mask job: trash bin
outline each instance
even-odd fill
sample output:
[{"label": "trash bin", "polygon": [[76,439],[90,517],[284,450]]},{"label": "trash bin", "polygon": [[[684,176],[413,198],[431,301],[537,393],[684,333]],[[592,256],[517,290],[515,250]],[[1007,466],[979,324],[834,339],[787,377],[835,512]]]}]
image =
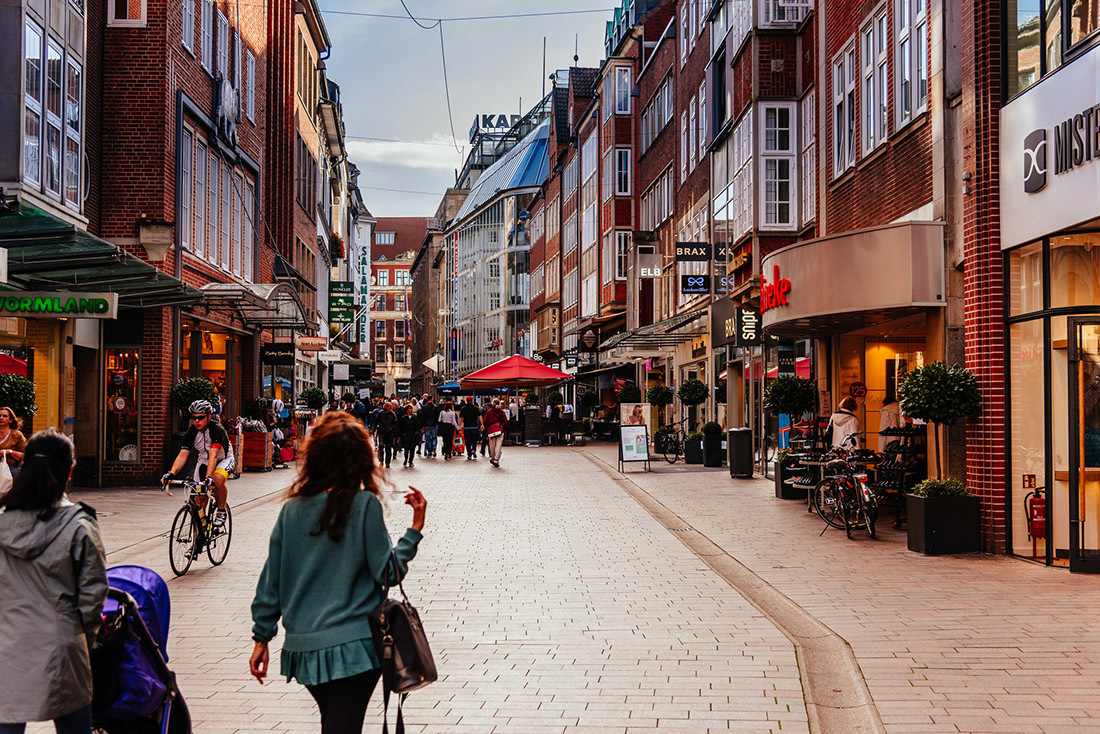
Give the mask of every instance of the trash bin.
[{"label": "trash bin", "polygon": [[750,427],[728,429],[727,441],[728,459],[728,464],[731,477],[740,478],[752,478],[754,469],[752,437],[752,431]]}]

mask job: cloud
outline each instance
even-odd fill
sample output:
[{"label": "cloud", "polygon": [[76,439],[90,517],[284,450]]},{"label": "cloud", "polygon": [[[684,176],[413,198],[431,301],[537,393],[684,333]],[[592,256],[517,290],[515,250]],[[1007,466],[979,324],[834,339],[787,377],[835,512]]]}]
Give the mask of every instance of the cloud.
[{"label": "cloud", "polygon": [[461,144],[462,154],[457,153],[449,137],[436,136],[429,140],[401,142],[361,140],[348,140],[346,144],[350,159],[364,170],[372,165],[391,165],[409,168],[450,171],[461,167],[466,155],[466,147]]}]

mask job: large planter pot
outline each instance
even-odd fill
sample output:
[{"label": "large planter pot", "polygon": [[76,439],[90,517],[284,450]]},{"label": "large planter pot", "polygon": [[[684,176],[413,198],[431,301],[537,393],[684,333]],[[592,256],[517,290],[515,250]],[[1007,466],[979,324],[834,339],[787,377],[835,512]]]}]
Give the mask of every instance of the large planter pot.
[{"label": "large planter pot", "polygon": [[807,487],[803,485],[792,485],[785,482],[802,473],[791,470],[798,462],[793,459],[788,459],[781,462],[776,462],[774,476],[775,488],[775,496],[780,499],[805,499],[807,495]]},{"label": "large planter pot", "polygon": [[980,547],[980,499],[976,496],[922,497],[909,494],[907,498],[907,525],[909,550],[929,555],[968,553],[978,552]]},{"label": "large planter pot", "polygon": [[703,441],[704,465],[708,467],[721,467],[723,463],[722,434],[705,434]]},{"label": "large planter pot", "polygon": [[703,464],[704,462],[702,441],[697,439],[693,440],[689,439],[684,442],[685,463],[690,464]]}]

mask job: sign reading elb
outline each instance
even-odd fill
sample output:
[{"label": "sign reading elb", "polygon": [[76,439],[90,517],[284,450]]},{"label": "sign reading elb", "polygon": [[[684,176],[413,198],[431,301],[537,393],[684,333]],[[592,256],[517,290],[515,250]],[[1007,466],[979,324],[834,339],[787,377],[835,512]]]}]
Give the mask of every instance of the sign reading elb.
[{"label": "sign reading elb", "polygon": [[0,293],[0,317],[45,318],[70,318],[117,319],[118,293],[85,293],[21,291]]}]

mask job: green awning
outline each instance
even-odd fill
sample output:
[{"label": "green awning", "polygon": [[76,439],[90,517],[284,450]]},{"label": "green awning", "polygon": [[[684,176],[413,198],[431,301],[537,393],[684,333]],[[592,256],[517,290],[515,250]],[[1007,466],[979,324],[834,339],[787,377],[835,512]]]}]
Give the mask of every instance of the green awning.
[{"label": "green awning", "polygon": [[20,205],[17,213],[0,208],[0,246],[8,250],[8,287],[20,290],[91,292],[110,292],[118,294],[120,308],[149,308],[200,303],[204,298],[200,292],[116,246],[77,228],[72,224],[32,207]]}]

